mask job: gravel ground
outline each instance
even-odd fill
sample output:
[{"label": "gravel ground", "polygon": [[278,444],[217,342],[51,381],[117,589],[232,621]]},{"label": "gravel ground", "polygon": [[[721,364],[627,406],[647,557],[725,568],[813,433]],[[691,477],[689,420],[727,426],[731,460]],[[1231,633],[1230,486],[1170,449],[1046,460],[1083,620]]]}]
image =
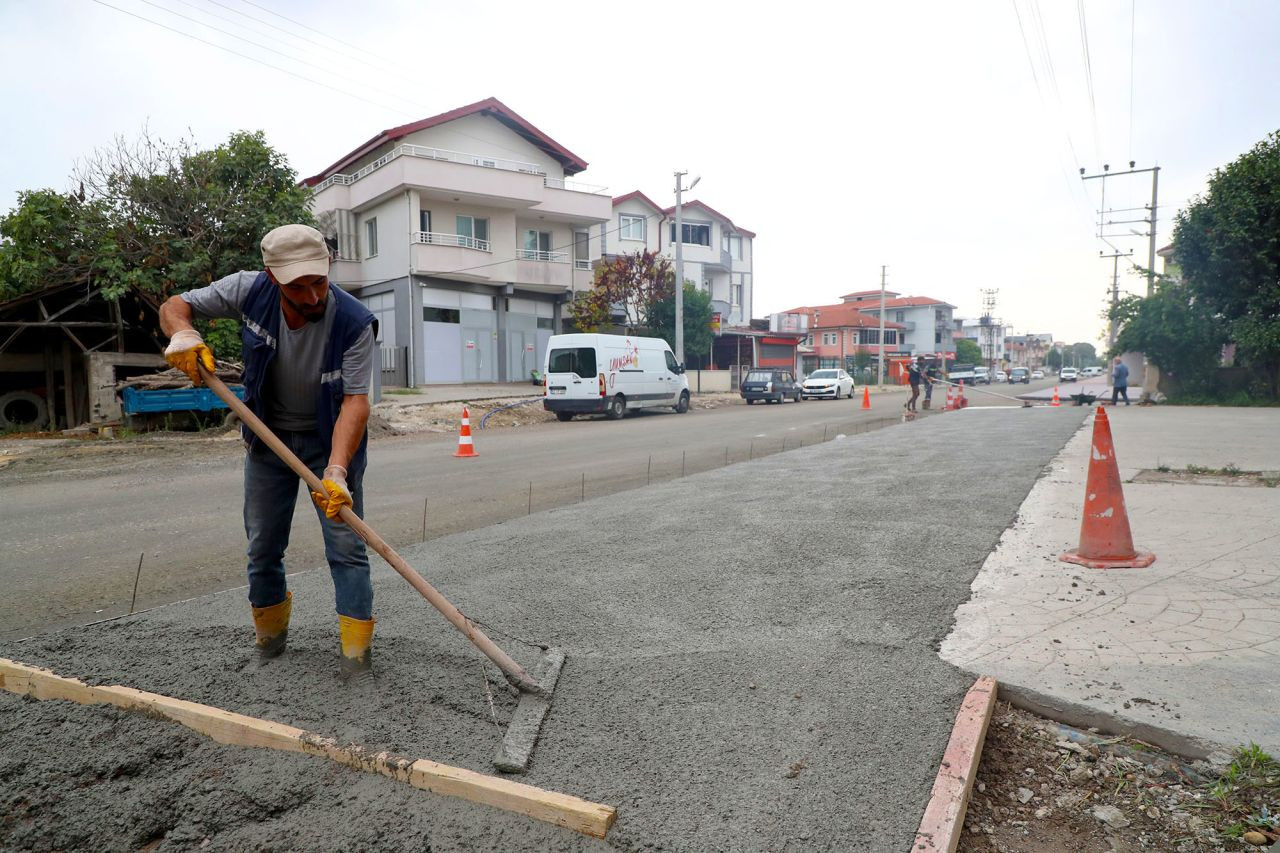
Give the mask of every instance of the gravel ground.
[{"label": "gravel ground", "polygon": [[[628,850],[901,850],[909,847],[968,677],[937,659],[936,649],[972,579],[1043,467],[1080,423],[1082,411],[998,410],[927,420],[822,444],[437,540],[402,553],[460,607],[511,635],[566,648],[568,660],[526,782],[619,807],[619,822],[602,842],[501,812],[430,795],[314,760],[214,746],[171,726],[105,711],[4,699],[6,759],[0,774],[0,847],[138,849],[137,840],[169,849],[237,849]],[[351,690],[337,686],[331,584],[321,571],[291,577],[296,602],[289,654],[265,667],[255,667],[244,593],[234,591],[0,648],[0,654],[94,682],[120,683],[288,723],[369,746],[485,771],[513,707],[492,670],[396,576],[376,567],[376,683]],[[538,650],[510,639],[507,649],[530,666]]]},{"label": "gravel ground", "polygon": [[1258,753],[1251,764],[1241,752],[1232,763],[1239,769],[1181,760],[1139,741],[1121,737],[1103,737],[1071,729],[999,703],[989,729],[959,853],[1105,853],[1147,850],[1174,853],[1207,853],[1211,851],[1255,851],[1280,839],[1280,821],[1268,820],[1280,805],[1280,765]]}]

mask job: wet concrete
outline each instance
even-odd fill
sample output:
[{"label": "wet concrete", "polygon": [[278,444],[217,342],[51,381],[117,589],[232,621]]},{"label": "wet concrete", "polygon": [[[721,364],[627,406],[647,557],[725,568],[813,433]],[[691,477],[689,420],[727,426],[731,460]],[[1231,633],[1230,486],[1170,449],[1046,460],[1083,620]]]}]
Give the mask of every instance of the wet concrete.
[{"label": "wet concrete", "polygon": [[[1083,410],[1012,410],[934,417],[440,539],[401,552],[464,611],[481,618],[520,662],[532,667],[541,650],[502,638],[503,633],[564,648],[568,657],[525,782],[618,807],[619,820],[605,842],[508,814],[417,791],[314,759],[218,746],[178,728],[109,711],[0,697],[6,753],[0,768],[0,847],[134,849],[140,835],[162,840],[159,849],[229,849],[636,850],[900,850],[909,847],[961,698],[972,679],[937,658],[936,649],[983,561],[1043,468],[1080,423]],[[337,632],[327,571],[291,577],[295,612],[286,656],[257,668],[243,591],[231,591],[109,623],[57,632],[0,648],[0,654],[88,680],[123,684],[260,716],[411,757],[425,757],[485,772],[516,705],[495,670],[397,576],[380,564],[376,570],[375,683],[347,690],[336,679]],[[181,819],[168,828],[138,822],[164,809]],[[68,763],[85,769],[74,783],[58,773]],[[200,811],[184,806],[193,796],[217,805]],[[130,784],[121,786],[113,769],[128,765]]]}]

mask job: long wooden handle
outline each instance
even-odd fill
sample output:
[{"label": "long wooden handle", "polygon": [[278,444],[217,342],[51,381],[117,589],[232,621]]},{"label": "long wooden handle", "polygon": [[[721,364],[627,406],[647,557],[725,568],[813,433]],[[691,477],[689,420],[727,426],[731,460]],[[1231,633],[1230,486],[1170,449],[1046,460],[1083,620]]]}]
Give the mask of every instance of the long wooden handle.
[{"label": "long wooden handle", "polygon": [[[482,631],[403,559],[368,525],[348,506],[340,510],[340,518],[347,524],[394,569],[501,670],[515,686],[524,691],[541,694],[545,692],[519,664],[511,658]],[[200,375],[208,387],[229,406],[232,411],[306,483],[309,489],[322,494],[326,493],[321,480],[215,375],[199,364]]]}]

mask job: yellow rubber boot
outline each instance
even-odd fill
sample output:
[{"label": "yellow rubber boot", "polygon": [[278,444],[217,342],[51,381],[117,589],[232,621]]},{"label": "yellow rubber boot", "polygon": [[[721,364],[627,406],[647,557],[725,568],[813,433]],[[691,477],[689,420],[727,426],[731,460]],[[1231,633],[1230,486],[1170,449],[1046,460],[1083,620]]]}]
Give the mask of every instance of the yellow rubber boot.
[{"label": "yellow rubber boot", "polygon": [[265,659],[273,658],[284,652],[291,612],[291,592],[287,592],[285,599],[277,604],[266,607],[256,607],[252,609],[256,638],[256,644],[261,657]]},{"label": "yellow rubber boot", "polygon": [[362,679],[372,676],[371,663],[371,642],[376,620],[360,620],[339,614],[340,636],[341,644],[340,675],[344,681],[354,678]]}]

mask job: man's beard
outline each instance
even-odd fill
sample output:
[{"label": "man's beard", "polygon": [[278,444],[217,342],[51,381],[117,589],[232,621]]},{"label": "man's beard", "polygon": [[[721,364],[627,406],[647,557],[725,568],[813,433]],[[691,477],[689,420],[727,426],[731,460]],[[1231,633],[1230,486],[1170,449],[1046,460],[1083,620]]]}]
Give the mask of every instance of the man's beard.
[{"label": "man's beard", "polygon": [[324,300],[313,306],[303,306],[296,303],[286,297],[281,296],[309,323],[317,323],[323,321],[327,307],[327,294]]}]

